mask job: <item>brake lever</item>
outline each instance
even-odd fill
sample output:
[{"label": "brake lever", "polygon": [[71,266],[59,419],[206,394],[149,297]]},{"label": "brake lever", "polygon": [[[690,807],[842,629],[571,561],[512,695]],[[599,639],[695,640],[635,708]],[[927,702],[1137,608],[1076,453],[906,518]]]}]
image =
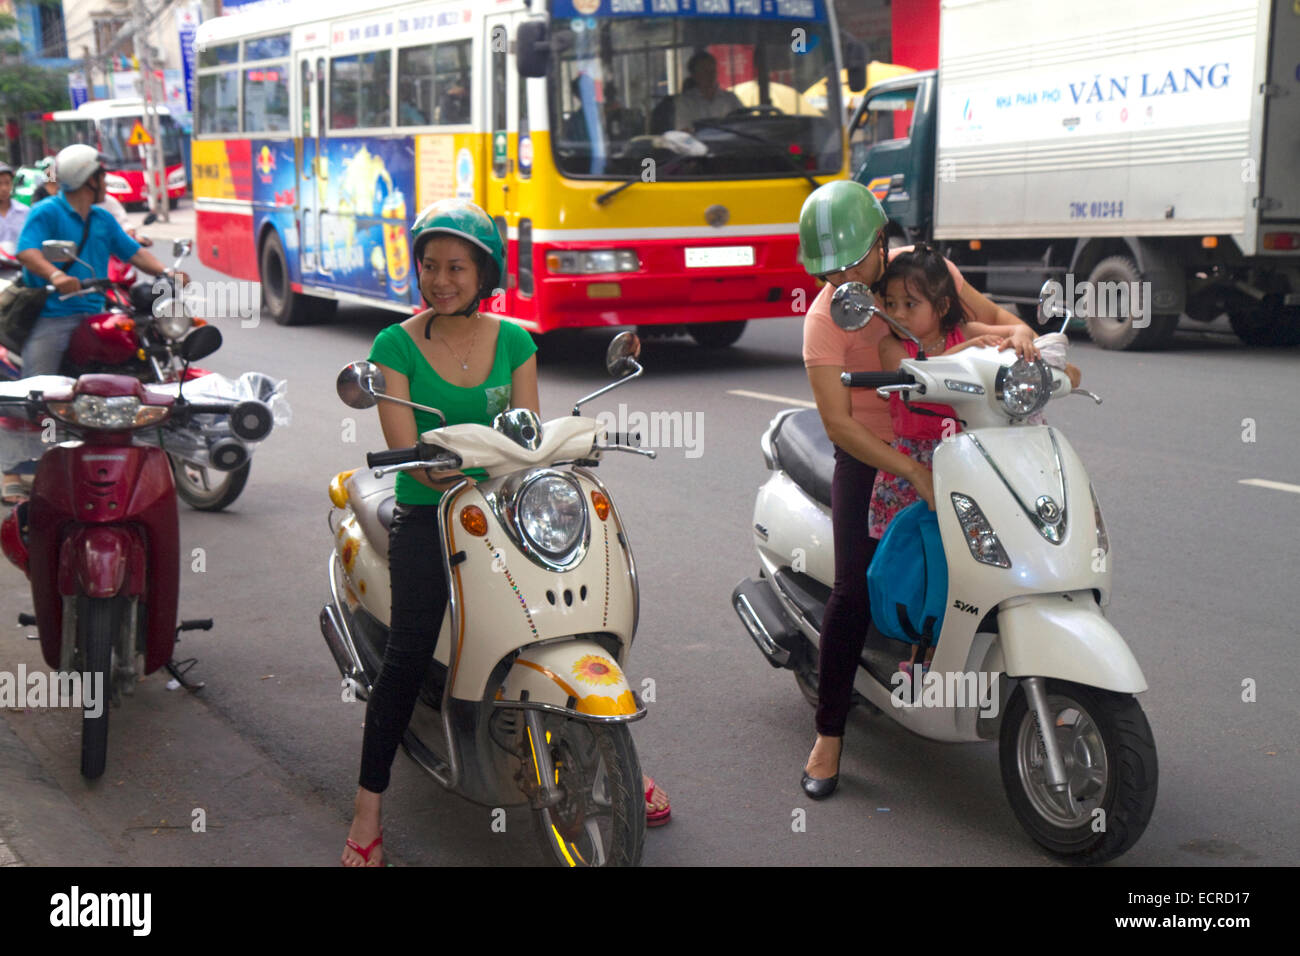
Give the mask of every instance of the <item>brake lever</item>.
[{"label": "brake lever", "polygon": [[1073,388],[1069,394],[1074,395],[1081,395],[1092,399],[1096,405],[1102,404],[1102,398],[1089,390],[1080,388]]},{"label": "brake lever", "polygon": [[594,450],[599,452],[612,451],[620,451],[642,455],[651,459],[657,458],[657,451],[649,449],[644,449],[626,445],[616,444],[612,445],[598,445],[594,446]]}]

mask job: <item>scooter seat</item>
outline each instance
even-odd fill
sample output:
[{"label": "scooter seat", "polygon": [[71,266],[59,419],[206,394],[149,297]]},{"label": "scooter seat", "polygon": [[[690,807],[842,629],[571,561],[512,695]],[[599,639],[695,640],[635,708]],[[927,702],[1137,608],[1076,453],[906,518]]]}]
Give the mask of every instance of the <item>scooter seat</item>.
[{"label": "scooter seat", "polygon": [[806,409],[789,416],[782,421],[771,442],[779,465],[795,483],[815,500],[828,507],[831,503],[831,486],[834,469],[834,447],[826,433],[817,409]]}]

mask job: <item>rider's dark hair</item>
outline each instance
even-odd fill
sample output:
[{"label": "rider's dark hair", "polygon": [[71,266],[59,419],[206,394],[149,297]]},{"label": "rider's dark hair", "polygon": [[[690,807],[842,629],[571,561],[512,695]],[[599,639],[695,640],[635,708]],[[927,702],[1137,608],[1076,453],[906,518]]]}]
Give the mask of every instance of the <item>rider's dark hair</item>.
[{"label": "rider's dark hair", "polygon": [[928,302],[940,316],[940,329],[946,335],[968,319],[961,303],[955,281],[944,256],[928,244],[918,243],[910,250],[899,254],[888,264],[880,284],[882,293],[892,279],[902,279],[908,292]]}]

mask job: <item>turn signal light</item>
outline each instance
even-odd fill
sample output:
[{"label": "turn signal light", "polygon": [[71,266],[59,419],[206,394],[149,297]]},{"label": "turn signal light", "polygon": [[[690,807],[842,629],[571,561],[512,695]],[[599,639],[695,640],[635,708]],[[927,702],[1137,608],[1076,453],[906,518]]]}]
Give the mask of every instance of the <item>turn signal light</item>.
[{"label": "turn signal light", "polygon": [[479,507],[471,505],[464,508],[460,513],[460,521],[465,530],[472,535],[481,537],[486,535],[488,529],[486,516]]},{"label": "turn signal light", "polygon": [[971,240],[969,243],[969,248],[974,251],[979,251],[982,247],[982,240]]},{"label": "turn signal light", "polygon": [[610,503],[606,496],[598,490],[594,490],[590,492],[594,509],[598,518],[603,521],[607,519],[610,509]]},{"label": "turn signal light", "polygon": [[1217,248],[1218,242],[1217,236],[1207,236],[1202,238],[1201,243],[1202,248],[1211,249]]},{"label": "turn signal light", "polygon": [[1300,233],[1288,232],[1268,232],[1263,235],[1263,248],[1272,251],[1286,251],[1300,249]]},{"label": "turn signal light", "polygon": [[345,482],[355,473],[356,469],[352,469],[337,474],[331,481],[329,487],[329,496],[332,503],[338,508],[345,508],[349,499],[349,495]]}]

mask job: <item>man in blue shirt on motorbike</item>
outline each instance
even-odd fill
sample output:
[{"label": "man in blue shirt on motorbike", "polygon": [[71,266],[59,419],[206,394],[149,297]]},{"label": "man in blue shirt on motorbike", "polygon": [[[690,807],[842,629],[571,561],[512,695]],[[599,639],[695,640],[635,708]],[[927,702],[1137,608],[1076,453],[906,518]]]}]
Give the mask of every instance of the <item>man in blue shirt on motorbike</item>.
[{"label": "man in blue shirt on motorbike", "polygon": [[[18,240],[18,258],[24,267],[24,281],[30,286],[54,285],[55,293],[50,295],[22,351],[24,375],[58,374],[71,337],[85,316],[106,310],[104,296],[97,291],[74,295],[83,289],[82,281],[106,276],[110,255],[129,262],[148,275],[171,277],[171,271],[120,227],[111,214],[94,205],[106,197],[104,158],[93,146],[78,143],[60,151],[52,168],[61,192],[31,209]],[[79,243],[78,262],[69,262],[63,267],[50,262],[42,252],[42,242],[53,239]],[[181,272],[175,277],[183,287],[188,278]]]}]

